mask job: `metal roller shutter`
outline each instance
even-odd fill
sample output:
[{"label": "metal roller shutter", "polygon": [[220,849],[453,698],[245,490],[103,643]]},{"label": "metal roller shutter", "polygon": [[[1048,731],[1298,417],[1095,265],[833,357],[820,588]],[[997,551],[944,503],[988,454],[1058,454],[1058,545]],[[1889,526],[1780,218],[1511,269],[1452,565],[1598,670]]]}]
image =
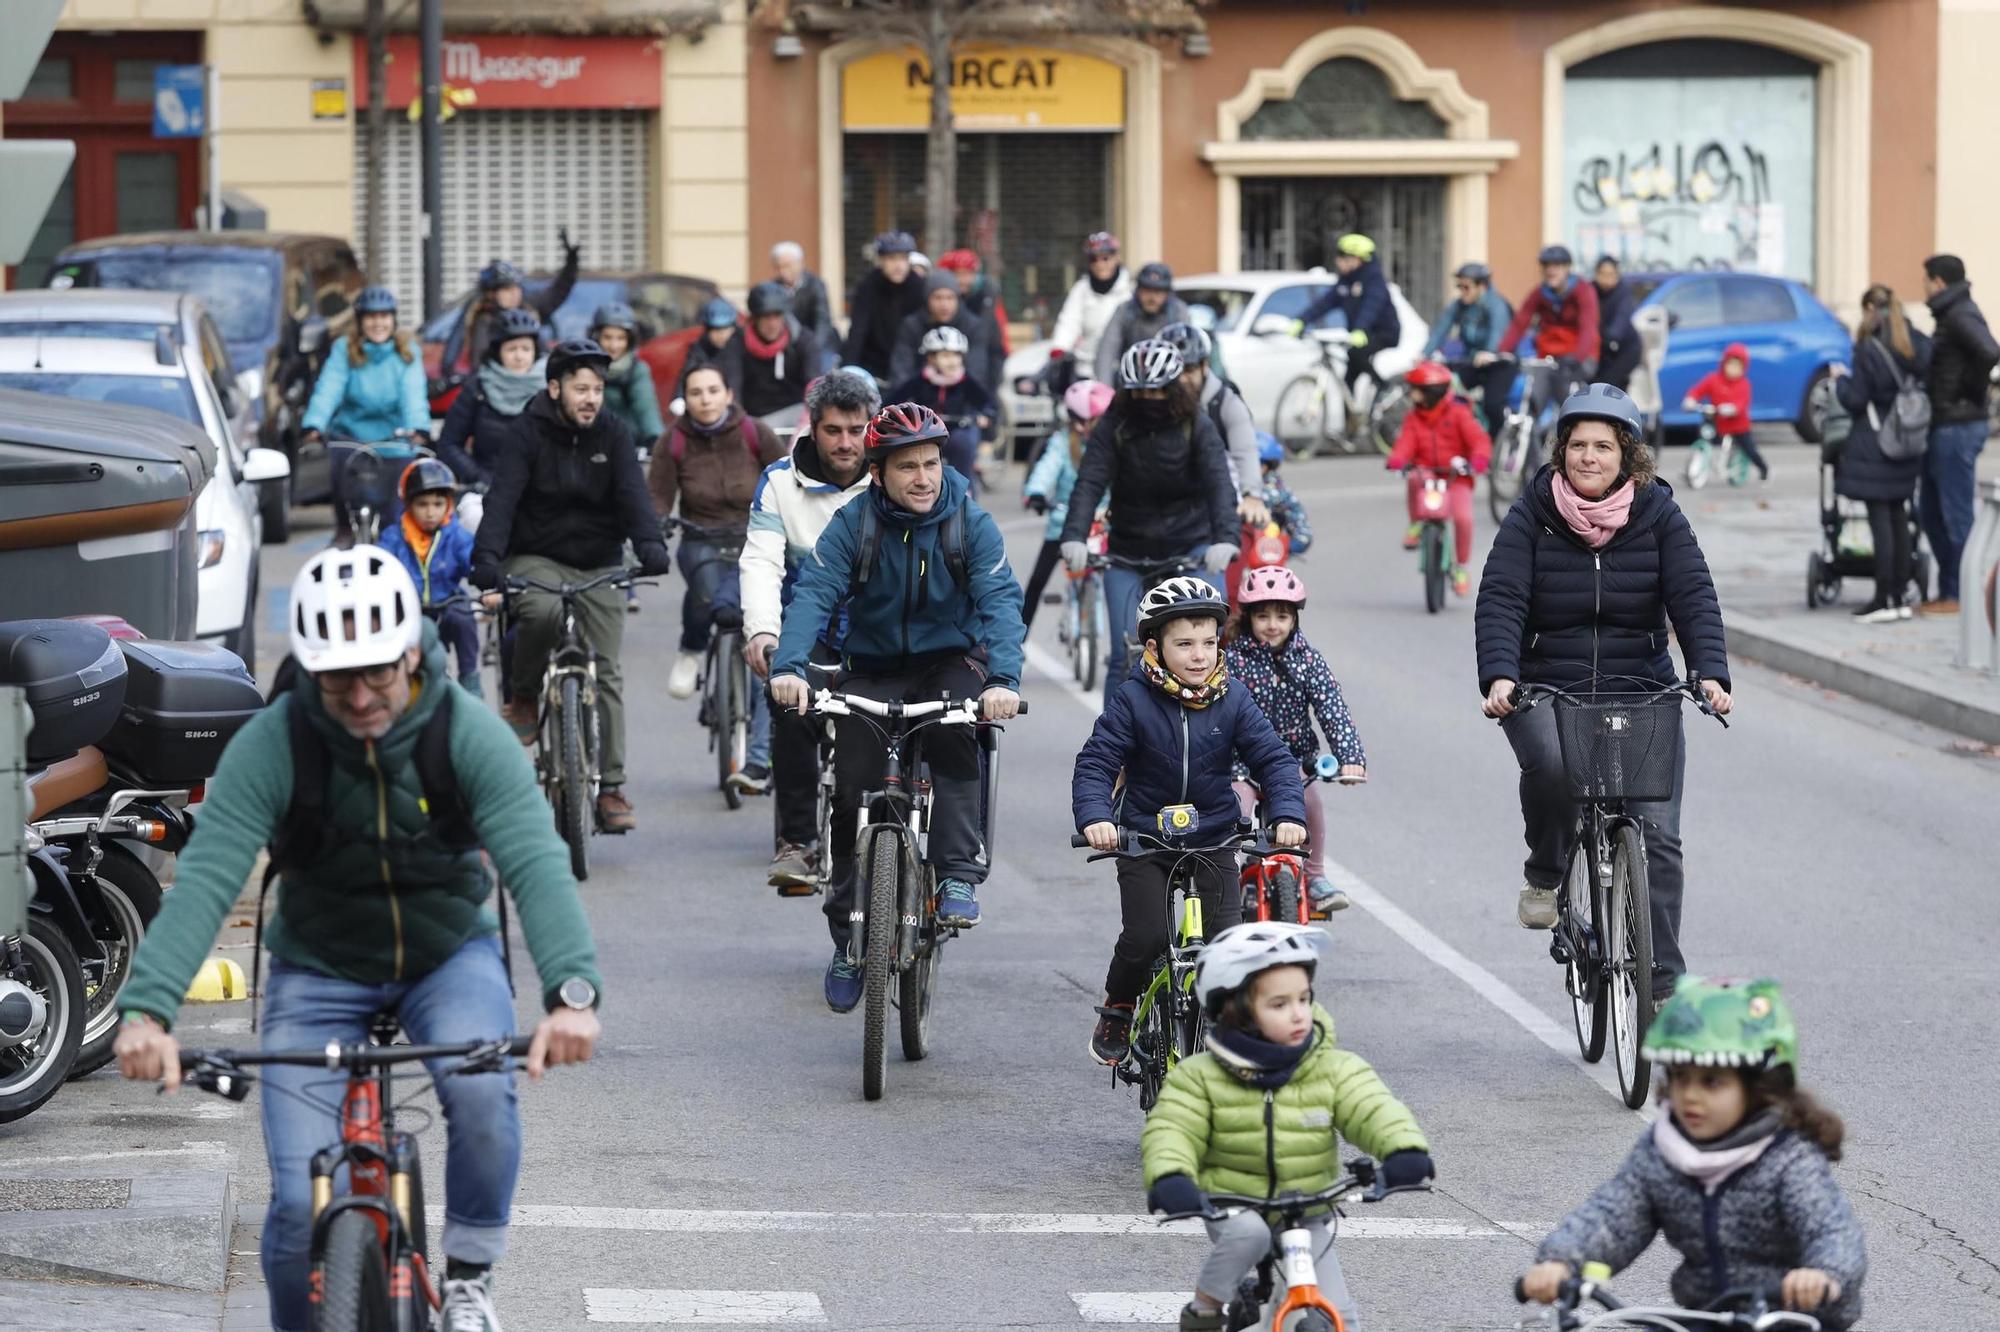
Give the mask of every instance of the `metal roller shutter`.
[{"label": "metal roller shutter", "polygon": [[[581,248],[584,266],[595,269],[642,269],[648,266],[652,112],[618,110],[493,110],[462,112],[444,127],[443,294],[448,301],[472,285],[480,268],[493,258],[506,258],[531,271],[556,268],[562,260],[558,231],[564,225]],[[421,162],[419,126],[398,115],[388,125],[385,171],[388,235],[385,271],[370,278],[390,286],[406,308],[417,309],[422,297]],[[367,136],[358,126],[355,141],[355,237],[366,234]]]}]

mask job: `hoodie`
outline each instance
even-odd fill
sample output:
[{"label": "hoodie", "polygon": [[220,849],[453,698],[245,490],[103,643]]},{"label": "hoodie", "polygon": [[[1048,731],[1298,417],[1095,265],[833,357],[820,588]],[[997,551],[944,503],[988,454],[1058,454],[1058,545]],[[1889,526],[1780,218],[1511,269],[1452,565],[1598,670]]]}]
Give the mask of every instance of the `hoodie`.
[{"label": "hoodie", "polygon": [[1718,434],[1728,436],[1744,436],[1750,434],[1752,426],[1752,389],[1748,374],[1749,354],[1746,345],[1739,342],[1728,344],[1723,353],[1723,364],[1733,358],[1741,362],[1743,373],[1733,381],[1725,374],[1721,364],[1701,379],[1688,391],[1687,399],[1713,402],[1718,408],[1731,407],[1735,411],[1727,413],[1719,411],[1715,421]]}]

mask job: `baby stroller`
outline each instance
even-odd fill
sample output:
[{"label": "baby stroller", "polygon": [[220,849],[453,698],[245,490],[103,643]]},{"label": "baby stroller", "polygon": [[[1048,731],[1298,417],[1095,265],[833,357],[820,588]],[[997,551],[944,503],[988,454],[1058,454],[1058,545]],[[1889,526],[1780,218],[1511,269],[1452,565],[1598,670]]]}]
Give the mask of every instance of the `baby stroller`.
[{"label": "baby stroller", "polygon": [[[1820,547],[1809,555],[1806,597],[1809,609],[1838,603],[1844,577],[1874,579],[1873,537],[1863,504],[1840,498],[1835,491],[1836,462],[1839,446],[1845,442],[1851,422],[1834,397],[1832,378],[1823,378],[1814,387],[1806,409],[1820,425],[1819,512],[1821,532]],[[1922,600],[1930,586],[1931,558],[1924,546],[1921,528],[1910,506],[1912,587],[1906,603],[1914,605]]]}]

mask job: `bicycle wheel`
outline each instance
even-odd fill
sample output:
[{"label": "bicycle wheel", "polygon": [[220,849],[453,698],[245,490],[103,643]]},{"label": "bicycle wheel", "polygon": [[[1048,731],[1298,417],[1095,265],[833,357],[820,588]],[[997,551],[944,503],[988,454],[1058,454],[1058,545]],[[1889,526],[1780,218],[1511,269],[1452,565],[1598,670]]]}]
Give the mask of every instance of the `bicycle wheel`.
[{"label": "bicycle wheel", "polygon": [[1331,434],[1328,412],[1331,396],[1321,375],[1309,373],[1298,377],[1285,387],[1277,401],[1274,414],[1274,432],[1290,457],[1310,456]]},{"label": "bicycle wheel", "polygon": [[744,697],[737,671],[730,667],[730,635],[719,633],[711,647],[710,668],[712,684],[711,745],[716,757],[718,786],[729,809],[736,810],[742,805],[742,794],[730,780],[742,766],[742,751],[738,740],[739,726],[745,719]]},{"label": "bicycle wheel", "polygon": [[1408,385],[1399,378],[1383,388],[1377,395],[1369,413],[1370,432],[1376,449],[1385,455],[1392,451],[1410,407]]},{"label": "bicycle wheel", "polygon": [[1607,996],[1601,960],[1603,944],[1599,903],[1593,890],[1589,859],[1593,850],[1581,842],[1573,849],[1558,926],[1569,954],[1564,983],[1571,1000],[1573,1024],[1581,1055],[1587,1063],[1599,1063],[1605,1050],[1607,1024]]},{"label": "bicycle wheel", "polygon": [[560,831],[569,846],[572,872],[580,882],[588,878],[588,840],[590,833],[590,800],[585,749],[580,681],[574,674],[562,678],[559,690],[559,738],[557,783],[558,787]]},{"label": "bicycle wheel", "polygon": [[1273,875],[1269,895],[1270,919],[1277,921],[1302,924],[1309,923],[1303,908],[1299,882],[1295,873],[1288,865],[1279,868]]},{"label": "bicycle wheel", "polygon": [[1699,439],[1691,445],[1684,472],[1684,479],[1691,489],[1700,490],[1708,483],[1712,470],[1712,448],[1706,439]]},{"label": "bicycle wheel", "polygon": [[1157,1100],[1165,1079],[1169,1052],[1173,1046],[1166,1010],[1171,1002],[1166,985],[1162,984],[1155,992],[1143,1019],[1134,1025],[1130,1058],[1137,1063],[1140,1106],[1143,1112],[1150,1112]]},{"label": "bicycle wheel", "polygon": [[85,970],[85,1023],[80,1047],[67,1077],[72,1081],[109,1064],[120,1020],[116,1002],[130,973],[132,961],[147,927],[159,910],[163,890],[149,868],[120,847],[108,845],[98,868],[95,883],[116,931],[115,937],[104,940],[107,960]]},{"label": "bicycle wheel", "polygon": [[1101,593],[1096,577],[1082,580],[1078,601],[1077,635],[1075,642],[1076,675],[1081,688],[1087,693],[1096,690],[1101,663],[1102,623],[1104,616]]},{"label": "bicycle wheel", "polygon": [[1642,837],[1636,824],[1624,823],[1613,833],[1612,870],[1604,906],[1608,940],[1607,975],[1617,1071],[1625,1105],[1635,1110],[1643,1106],[1650,1090],[1651,1066],[1640,1050],[1651,1017],[1653,951],[1652,947],[1649,892]]},{"label": "bicycle wheel", "polygon": [[337,1213],[329,1225],[315,1275],[321,1299],[310,1306],[312,1332],[390,1332],[392,1324],[388,1296],[388,1280],[383,1247],[373,1216],[358,1208]]},{"label": "bicycle wheel", "polygon": [[1525,485],[1527,445],[1532,423],[1525,414],[1515,413],[1506,418],[1501,438],[1497,443],[1489,474],[1489,511],[1496,522],[1502,521]]},{"label": "bicycle wheel", "polygon": [[1435,614],[1444,606],[1447,578],[1444,525],[1437,522],[1425,522],[1421,536],[1421,559],[1424,582],[1425,603],[1427,612]]},{"label": "bicycle wheel", "polygon": [[[927,905],[925,909],[927,944],[920,943],[920,951],[899,976],[898,1006],[902,1047],[905,1059],[912,1062],[922,1060],[928,1054],[928,1022],[943,943],[934,928],[935,909]],[[926,895],[932,890],[932,885],[926,885]]]},{"label": "bicycle wheel", "polygon": [[898,891],[902,857],[900,841],[894,832],[885,829],[873,832],[869,843],[867,912],[861,927],[864,932],[864,1036],[863,1087],[866,1100],[879,1100],[883,1094],[887,1061],[886,1030],[890,980],[894,970]]}]

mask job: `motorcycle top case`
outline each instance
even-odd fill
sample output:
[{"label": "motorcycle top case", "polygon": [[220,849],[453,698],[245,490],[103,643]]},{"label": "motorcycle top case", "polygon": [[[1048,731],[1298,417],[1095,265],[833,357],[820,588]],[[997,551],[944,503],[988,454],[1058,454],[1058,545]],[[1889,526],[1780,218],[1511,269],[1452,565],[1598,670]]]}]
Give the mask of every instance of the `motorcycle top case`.
[{"label": "motorcycle top case", "polygon": [[84,746],[97,742],[114,725],[127,688],[126,661],[108,632],[98,625],[58,619],[34,619],[0,622],[0,683],[23,688],[34,720],[26,746],[26,760],[30,766],[42,766],[71,756]]},{"label": "motorcycle top case", "polygon": [[100,745],[118,770],[158,787],[189,787],[211,777],[229,740],[263,707],[263,696],[240,658],[219,644],[147,640],[121,642],[130,675],[118,721]]}]

